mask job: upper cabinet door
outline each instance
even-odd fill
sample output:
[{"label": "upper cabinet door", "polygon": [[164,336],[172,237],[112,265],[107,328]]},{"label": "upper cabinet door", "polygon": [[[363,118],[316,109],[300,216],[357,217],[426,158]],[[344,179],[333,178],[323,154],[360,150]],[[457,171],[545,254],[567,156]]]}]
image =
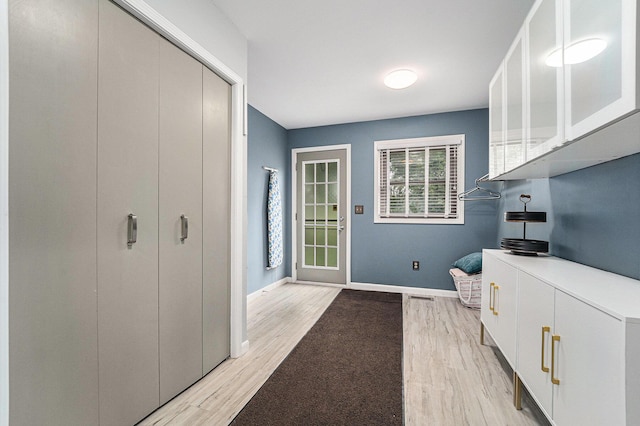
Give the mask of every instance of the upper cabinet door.
[{"label": "upper cabinet door", "polygon": [[549,151],[563,142],[562,124],[563,120],[563,82],[562,67],[548,66],[548,58],[554,52],[559,52],[562,57],[562,0],[539,0],[533,7],[525,23],[527,33],[526,54],[528,61],[527,95],[528,103],[528,124],[527,159],[534,158]]},{"label": "upper cabinet door", "polygon": [[636,39],[636,2],[632,0],[565,0],[564,39],[564,64],[566,88],[565,95],[567,104],[566,113],[566,132],[569,139],[576,139],[614,120],[635,109],[636,97],[635,85]]},{"label": "upper cabinet door", "polygon": [[514,42],[505,59],[504,67],[505,83],[506,122],[504,152],[504,161],[505,171],[508,171],[522,164],[525,160],[525,130],[524,103],[525,97],[523,75],[524,70],[523,31],[521,31]]},{"label": "upper cabinet door", "polygon": [[492,178],[504,172],[504,110],[503,105],[504,101],[503,96],[504,91],[503,84],[503,67],[502,64],[491,81],[489,90],[490,118],[490,144],[489,175]]}]

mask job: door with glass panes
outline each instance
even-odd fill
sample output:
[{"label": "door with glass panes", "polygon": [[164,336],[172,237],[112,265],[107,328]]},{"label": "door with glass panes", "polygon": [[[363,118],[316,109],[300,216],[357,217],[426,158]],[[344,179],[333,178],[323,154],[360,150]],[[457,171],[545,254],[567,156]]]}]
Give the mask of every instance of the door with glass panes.
[{"label": "door with glass panes", "polygon": [[296,272],[298,281],[304,281],[346,284],[346,246],[349,221],[347,208],[346,185],[347,156],[346,149],[311,152],[302,152],[297,154],[296,171],[296,228],[297,241]]}]

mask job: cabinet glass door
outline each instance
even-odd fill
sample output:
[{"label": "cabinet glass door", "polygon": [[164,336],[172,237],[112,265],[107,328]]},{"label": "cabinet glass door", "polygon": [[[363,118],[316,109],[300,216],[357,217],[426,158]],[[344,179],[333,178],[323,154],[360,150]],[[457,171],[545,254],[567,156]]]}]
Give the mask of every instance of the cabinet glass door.
[{"label": "cabinet glass door", "polygon": [[[528,85],[527,89],[528,111],[527,159],[533,159],[549,151],[554,147],[562,143],[563,103],[562,66],[562,9],[560,0],[541,0],[536,3],[525,23],[527,33]],[[548,66],[548,58],[555,52],[559,52],[560,59],[559,66]]]},{"label": "cabinet glass door", "polygon": [[525,154],[524,121],[523,64],[522,32],[521,32],[508,53],[505,60],[505,75],[506,91],[505,95],[506,107],[506,124],[504,154],[504,162],[505,172],[510,170],[522,164],[525,160]]},{"label": "cabinet glass door", "polygon": [[504,136],[503,89],[503,81],[502,64],[490,84],[490,119],[489,174],[491,178],[504,173]]},{"label": "cabinet glass door", "polygon": [[605,2],[598,0],[570,0],[565,2],[564,46],[565,58],[564,62],[567,106],[566,117],[566,130],[568,138],[575,139],[621,116],[635,108],[635,93],[633,85],[635,64],[635,1],[609,0]]}]

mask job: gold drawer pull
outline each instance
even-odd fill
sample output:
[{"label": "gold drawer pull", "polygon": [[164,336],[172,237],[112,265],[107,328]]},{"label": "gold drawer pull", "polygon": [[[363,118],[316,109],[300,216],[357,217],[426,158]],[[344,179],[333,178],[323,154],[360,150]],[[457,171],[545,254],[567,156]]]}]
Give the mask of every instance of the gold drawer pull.
[{"label": "gold drawer pull", "polygon": [[555,359],[556,355],[555,342],[560,342],[560,336],[558,335],[552,335],[552,345],[551,350],[552,348],[551,361],[551,382],[556,385],[560,385],[560,381],[559,379],[555,377]]},{"label": "gold drawer pull", "polygon": [[495,285],[496,284],[492,282],[490,283],[489,302],[489,307],[490,311],[494,312],[493,299],[493,289]]},{"label": "gold drawer pull", "polygon": [[544,372],[549,372],[549,367],[548,367],[544,365],[545,351],[545,334],[550,332],[550,327],[548,326],[543,326],[542,329],[541,351],[541,370]]},{"label": "gold drawer pull", "polygon": [[496,302],[496,295],[497,291],[501,288],[497,285],[494,285],[494,294],[493,301],[494,303],[493,314],[497,316],[498,315],[498,311],[497,311],[495,306]]}]

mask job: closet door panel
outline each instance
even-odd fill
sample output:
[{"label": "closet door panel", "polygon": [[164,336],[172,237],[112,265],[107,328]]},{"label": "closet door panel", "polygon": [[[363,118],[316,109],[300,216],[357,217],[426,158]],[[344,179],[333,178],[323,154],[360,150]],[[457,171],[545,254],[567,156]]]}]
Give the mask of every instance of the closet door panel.
[{"label": "closet door panel", "polygon": [[[202,65],[163,39],[160,46],[159,166],[159,250],[160,390],[161,405],[202,377],[202,111]],[[181,215],[188,217],[188,238],[182,241]]]},{"label": "closet door panel", "polygon": [[98,387],[96,291],[96,153],[98,4],[83,0],[9,0],[9,14],[10,105],[9,124],[9,406],[10,425],[92,425],[98,423]]},{"label": "closet door panel", "polygon": [[[134,424],[159,406],[158,339],[158,82],[159,36],[110,1],[100,0],[100,16],[98,138],[98,308],[100,419],[102,425]],[[137,241],[128,248],[127,227],[129,214],[137,215]]]},{"label": "closet door panel", "polygon": [[230,291],[229,250],[230,230],[230,113],[231,86],[207,68],[203,68],[203,373],[208,372],[230,355],[230,309],[229,305]]}]

